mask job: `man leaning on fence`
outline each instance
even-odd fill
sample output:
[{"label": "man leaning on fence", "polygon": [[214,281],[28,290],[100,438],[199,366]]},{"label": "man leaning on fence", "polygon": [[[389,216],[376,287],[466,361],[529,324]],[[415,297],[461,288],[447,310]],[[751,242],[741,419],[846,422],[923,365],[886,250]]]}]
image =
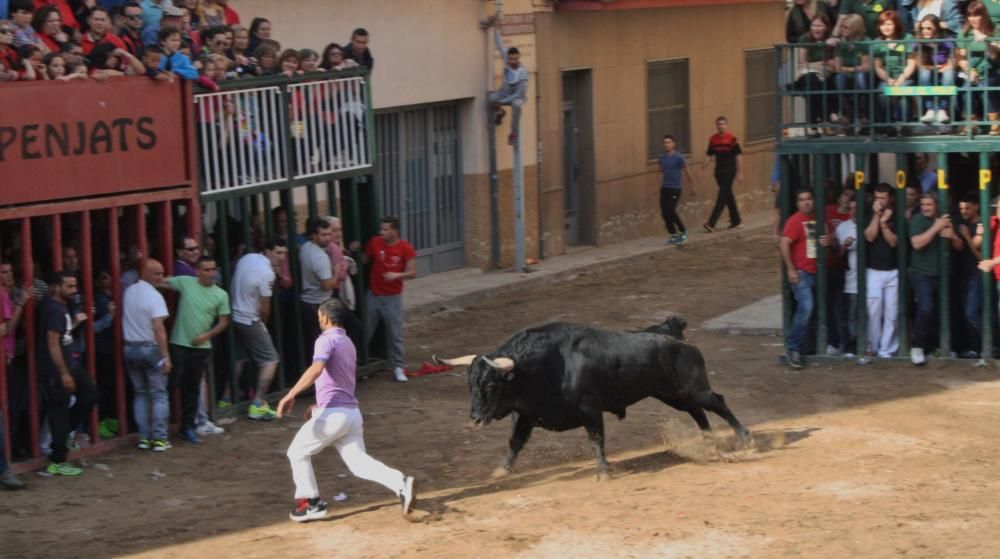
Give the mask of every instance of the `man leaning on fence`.
[{"label": "man leaning on fence", "polygon": [[125,291],[123,303],[123,329],[125,365],[134,391],[134,417],[140,436],[138,448],[160,452],[172,448],[168,438],[169,400],[167,388],[172,365],[169,351],[165,321],[169,314],[164,298],[154,286],[161,285],[164,279],[164,269],[160,262],[150,259],[143,264],[140,279]]},{"label": "man leaning on fence", "polygon": [[786,268],[787,278],[794,295],[796,308],[786,340],[788,364],[797,370],[803,367],[802,354],[806,352],[815,297],[814,289],[816,284],[818,244],[828,248],[835,243],[830,222],[826,220],[826,234],[818,237],[816,227],[816,215],[813,194],[810,190],[799,190],[796,195],[797,212],[787,219],[779,244],[779,248]]}]

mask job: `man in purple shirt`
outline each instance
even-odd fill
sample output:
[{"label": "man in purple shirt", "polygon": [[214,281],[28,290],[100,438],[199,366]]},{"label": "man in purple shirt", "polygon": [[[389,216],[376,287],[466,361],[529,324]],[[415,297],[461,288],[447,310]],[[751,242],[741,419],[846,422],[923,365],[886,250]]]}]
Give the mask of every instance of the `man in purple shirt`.
[{"label": "man in purple shirt", "polygon": [[296,384],[279,403],[276,412],[279,419],[292,410],[295,396],[307,389],[315,382],[317,403],[305,412],[306,423],[301,427],[287,451],[296,488],[295,505],[290,514],[292,521],[303,522],[325,518],[328,512],[327,505],[320,497],[311,461],[311,457],[330,444],[334,445],[346,465],[355,476],[381,484],[400,497],[404,516],[412,512],[415,495],[414,478],[387,466],[366,454],[363,436],[363,421],[355,395],[356,369],[356,349],[342,327],[345,314],[351,311],[338,299],[329,299],[318,307],[317,316],[322,333],[315,342],[313,360]]},{"label": "man in purple shirt", "polygon": [[201,256],[200,248],[197,240],[189,237],[183,237],[179,246],[175,251],[177,257],[174,264],[173,272],[172,276],[197,276],[197,264],[198,260]]}]

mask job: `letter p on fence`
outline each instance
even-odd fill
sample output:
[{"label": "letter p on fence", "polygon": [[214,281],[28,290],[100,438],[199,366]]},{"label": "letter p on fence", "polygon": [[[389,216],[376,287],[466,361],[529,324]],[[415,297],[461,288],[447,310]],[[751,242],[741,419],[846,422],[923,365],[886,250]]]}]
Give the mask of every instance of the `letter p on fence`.
[{"label": "letter p on fence", "polygon": [[865,180],[865,175],[864,171],[857,170],[854,174],[854,178],[855,190],[860,190]]},{"label": "letter p on fence", "polygon": [[991,181],[991,169],[980,169],[979,174],[979,190],[987,190]]}]

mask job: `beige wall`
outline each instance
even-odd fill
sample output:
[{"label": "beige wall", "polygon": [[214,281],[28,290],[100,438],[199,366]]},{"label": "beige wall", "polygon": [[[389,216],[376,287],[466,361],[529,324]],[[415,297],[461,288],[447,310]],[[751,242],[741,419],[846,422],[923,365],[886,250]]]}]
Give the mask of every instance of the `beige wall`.
[{"label": "beige wall", "polygon": [[[543,196],[545,251],[547,255],[564,253],[562,205],[563,199],[561,99],[561,71],[569,69],[592,69],[596,189],[596,237],[599,245],[664,232],[658,208],[658,169],[654,161],[647,160],[646,69],[647,61],[680,58],[689,58],[691,146],[681,146],[697,169],[704,160],[704,152],[717,115],[727,115],[734,133],[742,139],[744,128],[744,50],[768,47],[783,40],[784,11],[782,2],[767,4],[636,10],[613,12],[588,12],[540,14],[537,31],[542,94]],[[773,141],[745,145],[745,181],[735,187],[741,210],[764,209],[770,201],[768,182],[773,158]],[[709,213],[717,190],[710,171],[696,177],[697,196],[683,198],[682,217],[690,229],[699,228]]]}]

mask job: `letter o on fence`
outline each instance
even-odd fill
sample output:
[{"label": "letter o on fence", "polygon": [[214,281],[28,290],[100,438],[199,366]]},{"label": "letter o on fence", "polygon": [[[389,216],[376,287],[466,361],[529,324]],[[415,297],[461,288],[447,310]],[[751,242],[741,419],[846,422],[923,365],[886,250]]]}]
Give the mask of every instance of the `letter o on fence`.
[{"label": "letter o on fence", "polygon": [[901,170],[897,170],[896,177],[896,185],[897,189],[901,190],[905,189],[907,179],[905,170]]}]

